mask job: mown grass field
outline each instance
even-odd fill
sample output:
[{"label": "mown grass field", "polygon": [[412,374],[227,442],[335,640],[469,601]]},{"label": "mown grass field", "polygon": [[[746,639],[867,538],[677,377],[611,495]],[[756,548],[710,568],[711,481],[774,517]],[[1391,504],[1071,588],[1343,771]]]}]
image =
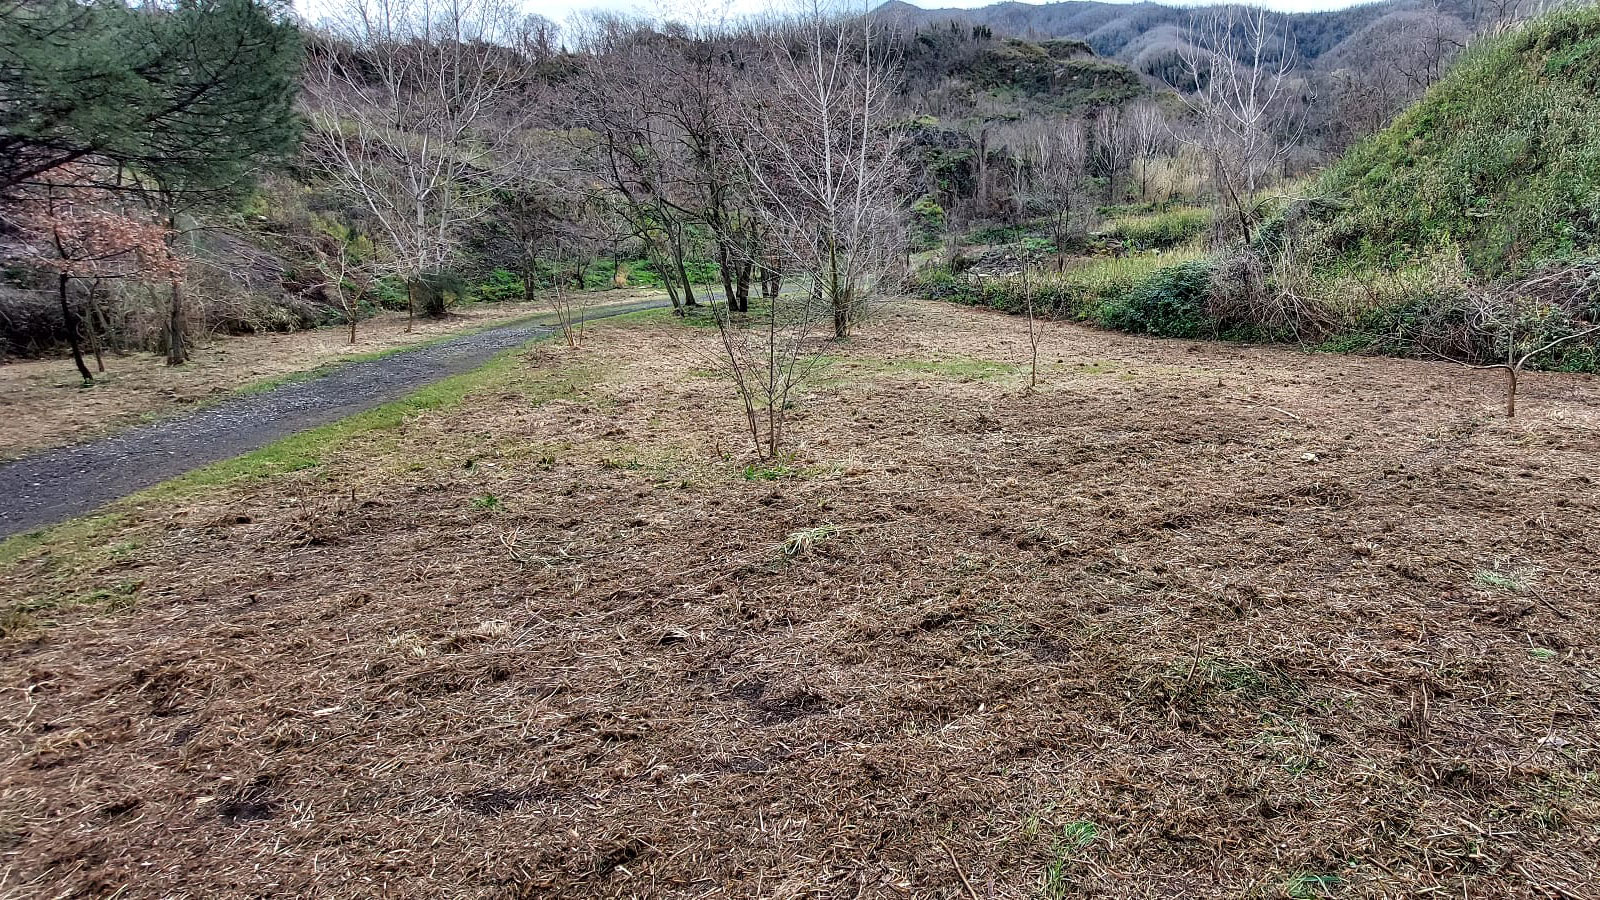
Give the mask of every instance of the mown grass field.
[{"label": "mown grass field", "polygon": [[689,364],[715,351],[716,333],[648,313],[596,325],[582,351],[538,344],[428,393],[119,503],[100,516],[0,546],[0,685],[6,689],[0,762],[0,893],[19,896],[904,897],[1590,897],[1599,863],[1600,578],[1595,571],[1600,388],[1583,376],[1530,375],[1518,420],[1499,419],[1496,375],[1421,363],[1127,335],[1052,324],[1043,344],[1041,387],[1028,392],[1025,320],[943,303],[906,303],[837,346],[794,408],[792,457],[754,460],[728,387]]}]

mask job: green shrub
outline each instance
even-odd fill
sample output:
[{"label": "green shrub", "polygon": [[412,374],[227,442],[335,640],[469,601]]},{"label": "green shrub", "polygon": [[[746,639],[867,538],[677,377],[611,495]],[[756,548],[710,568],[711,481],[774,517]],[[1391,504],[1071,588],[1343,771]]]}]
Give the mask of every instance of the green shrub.
[{"label": "green shrub", "polygon": [[1159,270],[1124,293],[1105,302],[1096,313],[1095,319],[1100,325],[1125,331],[1168,337],[1190,338],[1216,331],[1216,324],[1206,312],[1213,268],[1208,260],[1193,260]]},{"label": "green shrub", "polygon": [[929,250],[939,246],[946,228],[946,217],[944,209],[932,194],[924,194],[916,200],[911,209],[913,220],[912,236],[913,240],[913,250],[920,251]]},{"label": "green shrub", "polygon": [[383,276],[375,281],[371,293],[372,297],[378,306],[384,309],[394,311],[403,311],[407,309],[408,303],[407,292],[404,280],[394,276]]},{"label": "green shrub", "polygon": [[1022,239],[1027,233],[1027,229],[1021,226],[1007,225],[986,225],[971,230],[962,238],[961,242],[964,246],[1009,244]]},{"label": "green shrub", "polygon": [[521,277],[506,269],[497,268],[474,288],[473,293],[478,299],[489,302],[519,301],[525,299],[525,287]]},{"label": "green shrub", "polygon": [[915,274],[912,280],[912,289],[914,294],[925,299],[961,303],[967,305],[976,305],[981,299],[969,279],[954,273],[944,266],[935,266],[922,269]]}]

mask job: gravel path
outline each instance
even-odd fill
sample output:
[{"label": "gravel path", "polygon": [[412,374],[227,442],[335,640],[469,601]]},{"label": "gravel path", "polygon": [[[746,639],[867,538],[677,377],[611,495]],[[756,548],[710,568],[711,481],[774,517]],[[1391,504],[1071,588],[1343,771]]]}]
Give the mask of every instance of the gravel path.
[{"label": "gravel path", "polygon": [[[499,352],[557,332],[552,326],[512,324],[337,368],[325,376],[288,384],[260,394],[238,396],[183,416],[133,428],[88,443],[44,452],[0,465],[0,538],[60,522],[191,470],[245,453],[297,432],[344,418],[399,398],[443,378],[475,369]],[[660,300],[596,311],[589,318],[607,317],[666,305]]]}]

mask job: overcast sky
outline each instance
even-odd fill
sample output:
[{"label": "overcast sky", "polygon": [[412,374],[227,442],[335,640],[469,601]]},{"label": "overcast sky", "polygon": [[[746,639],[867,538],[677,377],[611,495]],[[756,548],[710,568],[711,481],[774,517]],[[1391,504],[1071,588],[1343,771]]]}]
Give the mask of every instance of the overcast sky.
[{"label": "overcast sky", "polygon": [[[740,16],[790,8],[791,0],[524,0],[526,8],[558,22],[563,22],[572,11],[599,8],[656,15],[669,14],[679,18],[693,18],[683,13],[707,9],[719,10],[726,9],[729,16]],[[1265,0],[1264,5],[1277,10],[1300,12],[1336,8],[1353,5],[1352,0]],[[991,4],[996,0],[908,0],[919,6],[930,8],[978,7]],[[875,6],[882,0],[872,0],[867,6]],[[1179,1],[1169,5],[1188,5]]]}]

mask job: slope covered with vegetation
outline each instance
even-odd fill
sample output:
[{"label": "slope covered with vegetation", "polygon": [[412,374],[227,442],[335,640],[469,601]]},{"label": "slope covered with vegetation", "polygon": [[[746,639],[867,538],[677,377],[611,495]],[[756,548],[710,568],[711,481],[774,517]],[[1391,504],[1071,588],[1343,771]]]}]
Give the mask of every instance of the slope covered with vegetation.
[{"label": "slope covered with vegetation", "polygon": [[1322,193],[1336,199],[1314,219],[1306,233],[1325,254],[1318,261],[1335,272],[1405,268],[1422,255],[1458,252],[1474,274],[1491,277],[1520,274],[1549,261],[1592,255],[1600,245],[1600,7],[1586,6],[1547,17],[1518,32],[1473,46],[1446,78],[1388,128],[1352,149],[1322,180]]}]

